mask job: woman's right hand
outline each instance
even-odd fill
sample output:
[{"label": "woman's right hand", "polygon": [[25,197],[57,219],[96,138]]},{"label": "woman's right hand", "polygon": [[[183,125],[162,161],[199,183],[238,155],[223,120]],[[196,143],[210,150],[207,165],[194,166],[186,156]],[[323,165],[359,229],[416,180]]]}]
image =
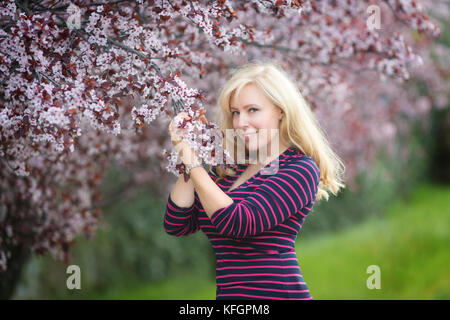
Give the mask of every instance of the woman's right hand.
[{"label": "woman's right hand", "polygon": [[178,118],[190,120],[191,119],[189,115],[185,112],[181,112],[174,118],[172,120],[169,125],[169,133],[171,137],[172,144],[176,147],[181,141],[182,143],[182,135],[178,132],[182,130],[178,128],[175,125],[175,120]]},{"label": "woman's right hand", "polygon": [[[182,159],[185,165],[191,164],[195,162],[196,163],[198,159],[196,156],[194,151],[187,141],[183,140],[183,136],[179,132],[183,130],[175,126],[175,121],[179,119],[185,119],[188,121],[192,119],[187,112],[179,112],[172,120],[169,125],[169,132],[171,136],[171,141],[174,147],[177,151]],[[200,116],[196,119],[204,123],[208,123],[204,110],[202,109]]]}]

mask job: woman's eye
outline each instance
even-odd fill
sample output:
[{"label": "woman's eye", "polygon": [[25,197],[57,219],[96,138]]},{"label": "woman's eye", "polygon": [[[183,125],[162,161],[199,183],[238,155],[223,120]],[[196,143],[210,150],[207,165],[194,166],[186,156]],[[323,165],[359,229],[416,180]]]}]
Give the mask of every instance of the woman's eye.
[{"label": "woman's eye", "polygon": [[[255,108],[250,108],[249,111],[253,110],[255,111],[259,110]],[[239,111],[234,111],[230,113],[232,114],[233,117],[235,113]]]}]

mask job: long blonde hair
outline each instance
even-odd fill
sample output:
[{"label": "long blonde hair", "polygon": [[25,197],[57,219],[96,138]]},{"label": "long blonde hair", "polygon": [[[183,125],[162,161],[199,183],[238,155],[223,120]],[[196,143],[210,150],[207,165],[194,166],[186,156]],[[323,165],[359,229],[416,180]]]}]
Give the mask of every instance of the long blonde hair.
[{"label": "long blonde hair", "polygon": [[[324,198],[328,201],[329,195],[326,189],[335,195],[345,186],[343,182],[345,167],[341,160],[333,151],[316,118],[298,88],[283,69],[274,62],[268,62],[252,61],[234,70],[231,77],[223,86],[217,101],[218,112],[217,116],[220,130],[225,133],[226,129],[233,129],[232,116],[230,109],[230,100],[233,94],[239,95],[240,90],[246,85],[250,83],[258,85],[269,99],[284,112],[280,125],[280,138],[289,145],[295,147],[309,157],[313,158],[320,170],[320,181],[316,201]],[[235,148],[237,144],[234,137],[232,142],[226,134],[223,139],[223,148],[233,154],[236,163],[237,152],[231,152],[230,148]],[[223,168],[217,165],[217,182],[228,175],[234,175],[235,171],[230,168]]]}]

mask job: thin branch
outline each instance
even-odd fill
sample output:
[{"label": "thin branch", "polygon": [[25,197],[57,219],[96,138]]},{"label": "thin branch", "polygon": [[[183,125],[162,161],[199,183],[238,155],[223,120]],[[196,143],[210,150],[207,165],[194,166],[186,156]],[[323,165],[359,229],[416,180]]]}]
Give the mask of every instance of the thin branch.
[{"label": "thin branch", "polygon": [[[66,11],[70,4],[65,4],[58,7],[51,8],[45,7],[39,4],[36,5],[38,5],[42,8],[38,9],[34,9],[34,11],[40,12],[49,11],[53,12],[62,11]],[[125,0],[118,0],[114,1],[111,1],[103,3],[99,2],[95,2],[84,5],[86,6],[84,7],[97,6],[112,4],[116,4],[124,2],[133,2],[135,1]]]},{"label": "thin branch", "polygon": [[409,28],[411,28],[411,24],[410,26],[404,19],[400,17],[396,11],[387,0],[385,0],[386,5],[390,8],[392,12],[397,19],[398,20],[402,23]]},{"label": "thin branch", "polygon": [[4,161],[9,169],[11,170],[11,173],[15,174],[15,170],[19,168],[19,166],[14,169],[10,166],[8,159],[4,158],[5,157],[0,157],[0,159]]},{"label": "thin branch", "polygon": [[59,84],[54,80],[52,79],[47,75],[39,71],[37,71],[38,75],[40,74],[46,78],[46,79],[50,81],[54,84],[59,87],[61,85]]},{"label": "thin branch", "polygon": [[23,10],[26,14],[31,15],[32,13],[32,12],[28,7],[28,0],[24,1],[20,1],[16,0],[15,2],[16,6]]},{"label": "thin branch", "polygon": [[107,37],[107,41],[112,44],[125,50],[132,53],[137,55],[143,59],[147,58],[146,57],[145,55],[140,52],[135,50],[136,49],[130,48],[130,47],[123,44],[109,37]]}]

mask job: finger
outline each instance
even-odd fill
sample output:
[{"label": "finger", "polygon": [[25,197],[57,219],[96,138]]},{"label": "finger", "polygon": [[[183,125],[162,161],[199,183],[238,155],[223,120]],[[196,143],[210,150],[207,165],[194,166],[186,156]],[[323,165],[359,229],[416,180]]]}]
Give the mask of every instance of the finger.
[{"label": "finger", "polygon": [[179,118],[184,119],[190,120],[192,118],[187,114],[189,113],[183,112],[179,112],[181,113],[177,114],[177,117],[181,117]]}]

